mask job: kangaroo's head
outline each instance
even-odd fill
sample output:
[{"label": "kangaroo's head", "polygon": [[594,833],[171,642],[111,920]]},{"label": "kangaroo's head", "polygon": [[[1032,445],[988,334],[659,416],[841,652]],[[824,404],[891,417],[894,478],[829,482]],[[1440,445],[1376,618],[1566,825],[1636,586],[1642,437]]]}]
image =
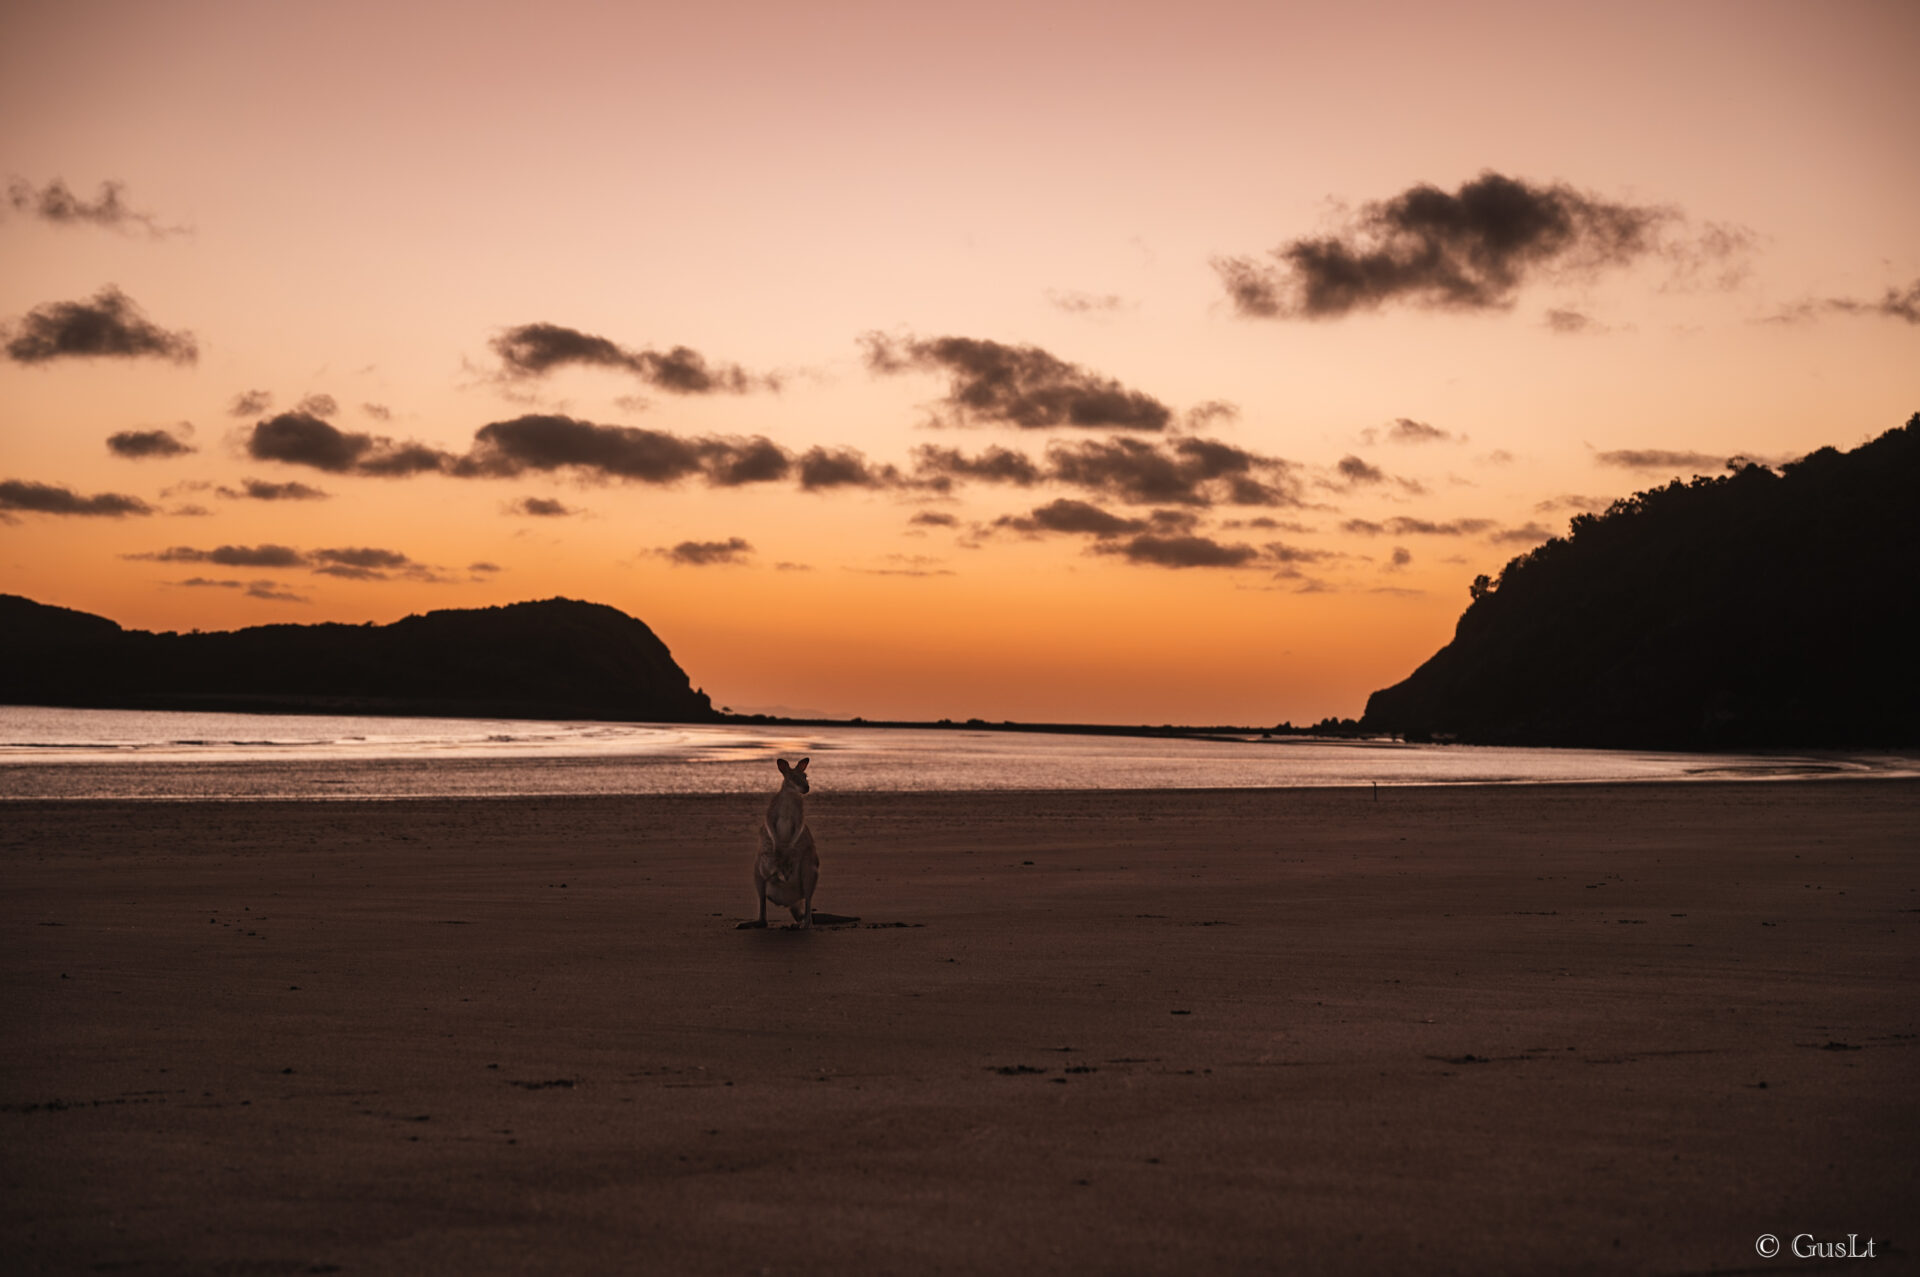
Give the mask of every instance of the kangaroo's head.
[{"label": "kangaroo's head", "polygon": [[777,759],[777,765],[787,784],[795,788],[803,794],[810,792],[810,787],[806,772],[810,758],[802,757],[797,764],[791,766],[783,759]]}]

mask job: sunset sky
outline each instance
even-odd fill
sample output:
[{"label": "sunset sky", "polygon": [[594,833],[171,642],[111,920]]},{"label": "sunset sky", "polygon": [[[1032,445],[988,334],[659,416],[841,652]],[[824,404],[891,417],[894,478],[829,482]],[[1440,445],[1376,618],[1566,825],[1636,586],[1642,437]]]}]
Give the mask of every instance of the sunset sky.
[{"label": "sunset sky", "polygon": [[1351,715],[1449,639],[1471,581],[1618,497],[1669,479],[1863,442],[1920,410],[1919,5],[1888,3],[1289,4],[1164,3],[792,4],[19,2],[0,26],[0,590],[154,629],[396,619],[411,612],[566,595],[612,604],[647,621],[717,706],[883,717],[1258,724]]}]

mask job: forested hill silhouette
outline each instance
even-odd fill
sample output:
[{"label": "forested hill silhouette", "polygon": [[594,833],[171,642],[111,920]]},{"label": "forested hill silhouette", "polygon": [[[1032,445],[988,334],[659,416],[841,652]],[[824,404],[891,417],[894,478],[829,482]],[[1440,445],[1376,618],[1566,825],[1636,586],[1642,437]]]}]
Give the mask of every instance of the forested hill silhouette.
[{"label": "forested hill silhouette", "polygon": [[706,693],[694,689],[666,646],[644,623],[609,606],[560,598],[478,609],[433,611],[385,625],[268,625],[227,632],[179,634],[125,630],[106,618],[0,594],[0,702],[65,706],[691,721],[717,719]]},{"label": "forested hill silhouette", "polygon": [[1920,413],[1907,423],[1846,454],[1827,447],[1774,471],[1735,458],[1725,475],[1645,491],[1573,520],[1571,532],[1509,562],[1496,580],[1477,578],[1453,640],[1402,682],[1371,695],[1362,722],[1371,730],[1480,743],[1670,748],[1920,746],[1920,664],[1914,653],[1920,622]]}]

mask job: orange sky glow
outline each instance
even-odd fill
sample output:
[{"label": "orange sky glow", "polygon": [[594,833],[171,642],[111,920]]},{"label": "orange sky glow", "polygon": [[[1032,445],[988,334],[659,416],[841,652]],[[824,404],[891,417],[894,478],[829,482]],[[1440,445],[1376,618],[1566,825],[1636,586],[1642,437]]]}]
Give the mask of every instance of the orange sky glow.
[{"label": "orange sky glow", "polygon": [[1743,456],[1778,463],[1826,444],[1848,449],[1920,410],[1920,97],[1910,90],[1920,12],[1911,2],[1275,5],[1200,3],[767,4],[92,3],[21,2],[0,27],[0,589],[153,629],[395,619],[412,612],[564,595],[612,604],[647,621],[717,706],[838,716],[1259,724],[1351,715],[1448,639],[1472,581],[1615,498]]}]

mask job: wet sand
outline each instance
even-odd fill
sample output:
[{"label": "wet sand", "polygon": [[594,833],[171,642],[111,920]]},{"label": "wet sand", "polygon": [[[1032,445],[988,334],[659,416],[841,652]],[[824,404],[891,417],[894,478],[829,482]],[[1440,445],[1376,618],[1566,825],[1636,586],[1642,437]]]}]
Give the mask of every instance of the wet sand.
[{"label": "wet sand", "polygon": [[1920,781],[1514,788],[836,796],[823,769],[808,810],[823,860],[818,908],[862,921],[808,932],[744,931],[760,799],[623,798],[365,803],[0,803],[5,1046],[0,1052],[0,1247],[8,1271],[221,1272],[1768,1272],[1821,1265],[1755,1254],[1757,1235],[1875,1238],[1877,1273],[1913,1265],[1920,1080]]}]

